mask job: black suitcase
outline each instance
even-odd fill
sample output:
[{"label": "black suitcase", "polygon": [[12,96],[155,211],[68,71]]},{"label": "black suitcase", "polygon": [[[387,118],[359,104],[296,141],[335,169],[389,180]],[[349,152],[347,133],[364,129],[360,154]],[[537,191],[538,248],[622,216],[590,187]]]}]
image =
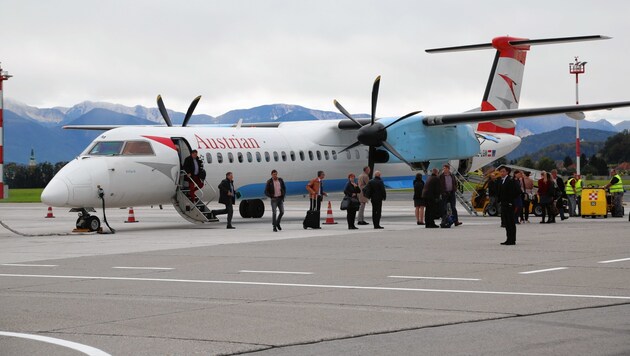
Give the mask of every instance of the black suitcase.
[{"label": "black suitcase", "polygon": [[309,228],[318,229],[320,228],[320,211],[313,210],[309,210],[308,212],[307,210],[306,216],[303,222],[303,228],[305,229]]}]

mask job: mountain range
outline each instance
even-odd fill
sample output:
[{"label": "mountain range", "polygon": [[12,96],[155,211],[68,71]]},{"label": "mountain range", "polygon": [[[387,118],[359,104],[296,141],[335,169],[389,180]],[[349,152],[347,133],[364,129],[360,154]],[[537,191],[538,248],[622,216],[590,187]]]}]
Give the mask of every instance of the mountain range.
[{"label": "mountain range", "polygon": [[[4,127],[5,137],[4,148],[4,162],[28,163],[33,148],[37,162],[51,162],[68,161],[80,154],[91,141],[99,135],[100,131],[63,130],[62,125],[164,125],[163,120],[157,108],[148,108],[141,106],[130,107],[118,104],[86,101],[70,107],[38,108],[7,99],[4,104]],[[296,121],[342,119],[343,115],[336,112],[311,109],[296,105],[280,104],[272,104],[247,109],[233,110],[217,117],[201,114],[192,116],[190,125],[225,124],[233,124],[242,119],[245,123],[284,121]],[[575,127],[574,121],[564,115],[517,120],[517,134],[525,138],[519,149],[525,146],[544,147],[537,143],[530,143],[526,136],[536,136],[541,133],[552,131],[565,126]],[[580,128],[599,130],[614,133],[630,128],[630,119],[614,125],[605,120],[595,122],[583,120]],[[182,124],[184,113],[167,110],[175,125]],[[357,114],[357,118],[370,116],[366,114]]]}]

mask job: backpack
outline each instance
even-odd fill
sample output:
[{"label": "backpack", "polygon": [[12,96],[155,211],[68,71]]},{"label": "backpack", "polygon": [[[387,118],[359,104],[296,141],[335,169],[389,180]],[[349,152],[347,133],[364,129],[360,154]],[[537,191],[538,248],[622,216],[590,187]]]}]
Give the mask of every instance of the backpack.
[{"label": "backpack", "polygon": [[362,193],[365,198],[370,199],[371,199],[372,193],[372,189],[370,184],[368,183],[367,185],[362,188]]}]

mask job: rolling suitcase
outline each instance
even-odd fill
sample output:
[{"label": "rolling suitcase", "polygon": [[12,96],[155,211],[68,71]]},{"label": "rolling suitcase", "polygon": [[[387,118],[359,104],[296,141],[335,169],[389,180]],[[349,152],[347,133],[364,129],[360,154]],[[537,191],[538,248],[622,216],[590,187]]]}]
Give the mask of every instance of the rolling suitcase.
[{"label": "rolling suitcase", "polygon": [[304,229],[311,228],[316,229],[320,229],[320,211],[314,210],[311,210],[307,211],[306,216],[303,222],[303,227]]}]

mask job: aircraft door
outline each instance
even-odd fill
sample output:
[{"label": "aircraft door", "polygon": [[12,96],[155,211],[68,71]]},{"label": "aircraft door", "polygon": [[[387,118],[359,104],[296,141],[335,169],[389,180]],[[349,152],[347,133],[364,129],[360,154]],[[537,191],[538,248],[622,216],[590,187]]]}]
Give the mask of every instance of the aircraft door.
[{"label": "aircraft door", "polygon": [[[173,137],[171,138],[177,149],[179,155],[180,171],[183,170],[183,165],[186,158],[190,156],[192,149],[190,145],[186,139],[182,137]],[[204,195],[203,200],[209,201],[214,199],[214,197],[218,196],[217,192],[213,186],[212,182],[209,182],[206,180],[202,189]],[[183,175],[179,179],[179,185],[188,184]],[[204,161],[203,166],[207,173],[209,174],[209,168]],[[200,153],[198,155],[199,159],[203,162],[205,157]]]}]

